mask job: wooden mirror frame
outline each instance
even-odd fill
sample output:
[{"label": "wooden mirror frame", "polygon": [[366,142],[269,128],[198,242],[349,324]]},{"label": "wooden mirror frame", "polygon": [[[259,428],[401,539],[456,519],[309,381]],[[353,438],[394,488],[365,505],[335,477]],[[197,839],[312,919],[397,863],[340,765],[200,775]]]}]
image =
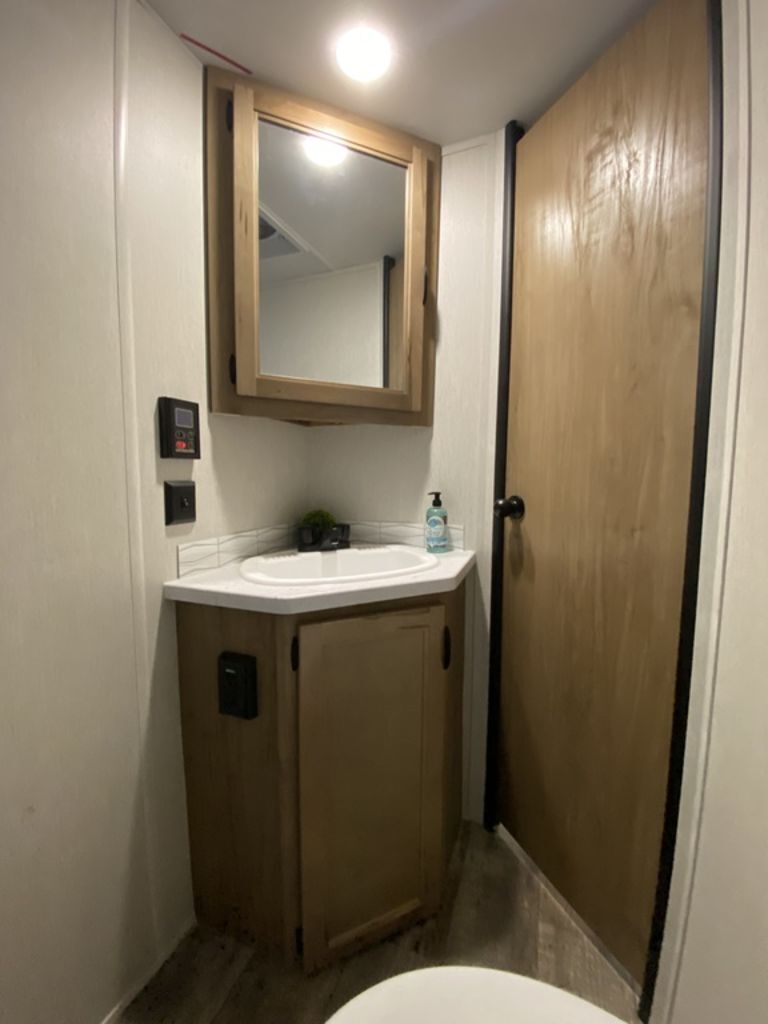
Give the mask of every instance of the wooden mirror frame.
[{"label": "wooden mirror frame", "polygon": [[[208,68],[206,105],[208,304],[212,410],[270,416],[307,422],[383,422],[419,425],[431,423],[434,362],[434,320],[440,157],[439,147],[336,109],[215,68]],[[403,308],[404,389],[400,390],[267,375],[259,372],[258,341],[258,116],[270,122],[337,141],[352,148],[406,168],[406,233]],[[222,102],[230,107],[231,134],[226,138],[222,125]]]}]

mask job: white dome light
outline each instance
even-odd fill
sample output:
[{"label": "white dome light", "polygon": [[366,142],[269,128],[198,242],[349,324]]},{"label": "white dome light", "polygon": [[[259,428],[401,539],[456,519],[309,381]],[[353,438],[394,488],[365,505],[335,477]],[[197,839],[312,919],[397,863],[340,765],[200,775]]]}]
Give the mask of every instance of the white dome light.
[{"label": "white dome light", "polygon": [[308,158],[317,165],[328,168],[338,166],[347,158],[348,150],[343,145],[319,137],[309,136],[301,142]]},{"label": "white dome light", "polygon": [[342,71],[354,80],[362,82],[370,82],[384,75],[392,61],[392,48],[388,39],[380,32],[367,26],[360,26],[346,32],[339,38],[336,48],[336,59]]}]

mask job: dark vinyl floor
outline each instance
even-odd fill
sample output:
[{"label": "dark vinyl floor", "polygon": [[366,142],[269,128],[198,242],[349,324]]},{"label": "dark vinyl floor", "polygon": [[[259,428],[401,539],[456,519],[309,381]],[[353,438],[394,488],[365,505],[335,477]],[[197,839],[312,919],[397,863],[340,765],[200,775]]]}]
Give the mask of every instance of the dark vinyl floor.
[{"label": "dark vinyl floor", "polygon": [[310,977],[280,963],[267,962],[233,939],[199,928],[192,932],[119,1019],[126,1024],[323,1024],[336,1010],[361,991],[393,975],[423,967],[448,964],[476,965],[512,971],[543,980],[585,998],[625,1021],[633,1021],[637,999],[635,993],[523,862],[497,837],[469,824],[464,830],[454,862],[450,892],[438,917]]}]

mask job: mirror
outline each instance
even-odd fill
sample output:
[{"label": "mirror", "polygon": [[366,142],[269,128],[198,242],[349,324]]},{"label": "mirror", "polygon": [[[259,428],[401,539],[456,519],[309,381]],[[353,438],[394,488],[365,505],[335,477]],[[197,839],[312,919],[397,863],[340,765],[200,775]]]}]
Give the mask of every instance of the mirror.
[{"label": "mirror", "polygon": [[404,270],[407,168],[338,143],[260,118],[258,124],[259,268],[259,372],[263,375],[396,390],[405,389],[404,316]]}]

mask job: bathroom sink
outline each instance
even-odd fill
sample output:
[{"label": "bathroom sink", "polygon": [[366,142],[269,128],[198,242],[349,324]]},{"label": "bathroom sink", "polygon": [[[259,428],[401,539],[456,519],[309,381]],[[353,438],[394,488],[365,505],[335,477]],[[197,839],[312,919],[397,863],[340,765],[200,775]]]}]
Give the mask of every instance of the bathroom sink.
[{"label": "bathroom sink", "polygon": [[261,585],[310,586],[325,583],[351,583],[359,581],[380,579],[423,572],[439,564],[436,556],[417,549],[399,545],[364,545],[335,551],[313,552],[281,551],[249,558],[241,564],[240,573],[244,579]]}]

